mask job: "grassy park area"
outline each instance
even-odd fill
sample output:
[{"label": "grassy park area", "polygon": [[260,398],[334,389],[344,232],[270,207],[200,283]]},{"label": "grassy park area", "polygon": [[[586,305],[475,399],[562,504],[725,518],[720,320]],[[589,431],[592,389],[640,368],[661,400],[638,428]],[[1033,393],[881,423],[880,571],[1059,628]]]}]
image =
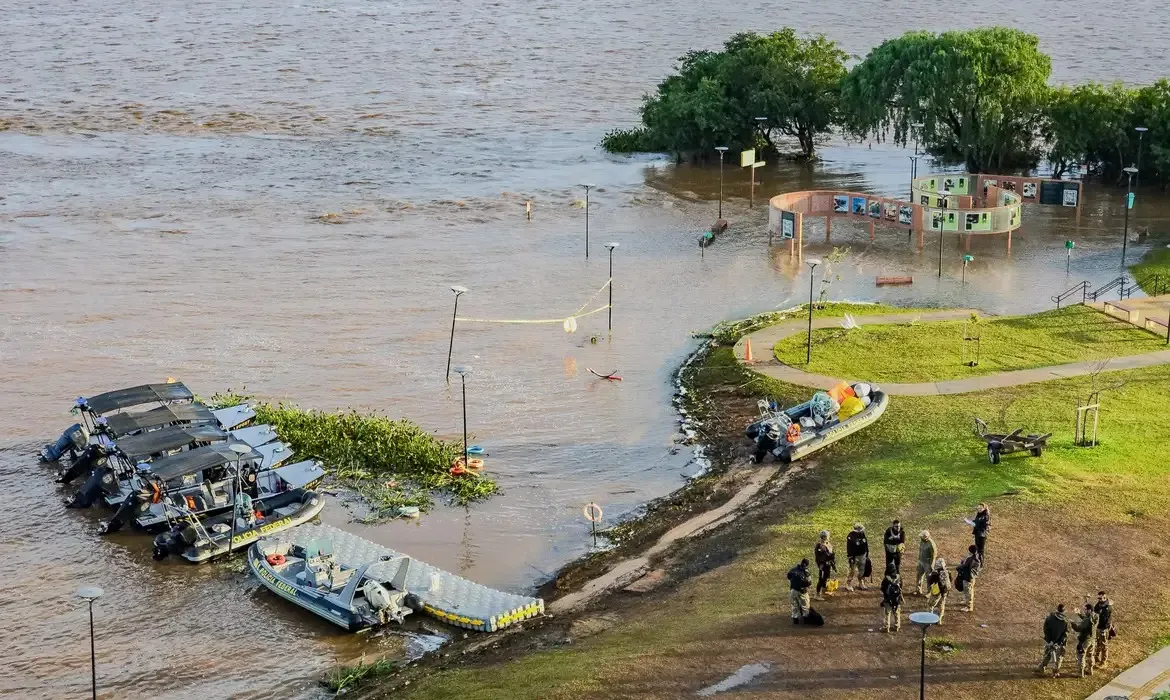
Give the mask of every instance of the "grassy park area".
[{"label": "grassy park area", "polygon": [[[990,502],[994,517],[988,569],[981,581],[977,613],[961,614],[955,595],[939,633],[960,651],[928,659],[931,696],[954,698],[1063,698],[1087,696],[1117,670],[1140,659],[1170,630],[1170,597],[1162,583],[1170,573],[1170,551],[1162,550],[1170,499],[1170,463],[1161,449],[1170,426],[1165,387],[1170,384],[1170,367],[1162,366],[951,396],[894,397],[880,422],[824,451],[775,499],[708,540],[685,545],[662,564],[679,583],[648,597],[614,596],[605,606],[613,627],[491,665],[481,664],[439,672],[410,686],[407,698],[673,698],[691,695],[754,662],[770,669],[735,697],[871,699],[909,696],[917,692],[918,646],[914,630],[891,636],[877,633],[878,599],[874,592],[841,595],[815,606],[827,617],[826,628],[811,629],[789,625],[785,572],[803,556],[810,556],[818,530],[829,529],[842,553],[845,535],[855,522],[866,522],[876,560],[882,529],[899,516],[908,530],[907,560],[913,562],[917,530],[929,528],[952,567],[971,539],[963,521],[980,501]],[[1125,630],[1111,648],[1112,667],[1094,679],[1041,679],[1030,674],[1040,655],[1040,622],[1056,601],[1075,608],[1083,595],[1108,587]],[[1143,339],[1081,309],[994,322],[997,348],[1017,339],[1011,368],[1103,356],[1119,350],[1144,351]],[[950,334],[909,325],[851,332],[885,338],[880,345],[841,339],[835,352],[835,367],[865,367],[913,378],[933,378],[947,366],[925,351],[943,345]],[[772,396],[786,405],[807,399],[809,391],[746,371],[725,345],[710,352],[693,376],[692,389],[710,398],[717,410],[736,417],[749,414],[760,396]],[[985,419],[993,429],[1053,432],[1048,448],[1041,457],[1007,456],[998,466],[988,464],[983,442],[971,433],[974,417]],[[1094,383],[1101,392],[1101,444],[1094,448],[1073,446],[1074,414]],[[905,611],[921,609],[921,599],[908,595]],[[874,357],[879,346],[895,354],[888,362]],[[924,339],[897,350],[898,337],[909,344],[921,329]],[[1105,329],[1108,340],[1088,337],[1097,328]],[[716,561],[695,573],[695,561]]]},{"label": "grassy park area", "polygon": [[1137,282],[1142,285],[1143,292],[1150,295],[1167,293],[1170,289],[1170,248],[1158,247],[1148,251],[1138,263],[1130,267],[1131,273]]},{"label": "grassy park area", "polygon": [[[778,361],[818,374],[881,382],[920,382],[962,378],[1008,371],[1150,352],[1165,349],[1164,341],[1155,335],[1088,307],[1079,305],[1030,315],[1011,317],[981,317],[976,321],[952,321],[914,322],[912,312],[905,323],[868,325],[860,318],[860,327],[852,329],[834,328],[813,330],[812,364],[805,364],[807,335],[800,333],[783,338],[773,348]],[[962,362],[975,356],[975,343],[968,342],[964,359],[964,337],[978,337],[979,364],[972,367]]]}]

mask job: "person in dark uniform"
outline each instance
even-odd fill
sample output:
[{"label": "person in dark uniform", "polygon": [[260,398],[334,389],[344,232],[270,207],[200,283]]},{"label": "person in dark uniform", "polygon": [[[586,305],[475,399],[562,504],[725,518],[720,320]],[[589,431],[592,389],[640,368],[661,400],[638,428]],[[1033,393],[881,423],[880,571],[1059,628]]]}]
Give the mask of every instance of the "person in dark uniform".
[{"label": "person in dark uniform", "polygon": [[905,546],[905,533],[901,526],[900,521],[896,519],[892,521],[890,528],[886,530],[883,538],[885,555],[885,563],[887,571],[893,564],[895,571],[900,573],[900,569],[902,556]]},{"label": "person in dark uniform", "polygon": [[978,554],[981,567],[985,562],[985,547],[991,524],[989,508],[986,503],[980,503],[977,508],[977,512],[973,522],[973,528],[972,532],[976,549]]},{"label": "person in dark uniform", "polygon": [[846,583],[846,590],[853,591],[851,583],[855,573],[858,581],[858,587],[862,590],[867,590],[864,581],[866,577],[865,567],[869,557],[869,546],[863,523],[857,523],[847,537],[846,541],[849,572]]},{"label": "person in dark uniform", "polygon": [[1113,605],[1105,591],[1098,591],[1097,600],[1093,608],[1098,617],[1096,632],[1095,654],[1094,663],[1099,668],[1104,668],[1108,660],[1108,646],[1111,634],[1112,624]]},{"label": "person in dark uniform", "polygon": [[828,530],[822,530],[819,535],[819,539],[814,551],[818,574],[815,599],[823,602],[831,575],[836,571],[835,553],[830,540],[830,534]]},{"label": "person in dark uniform", "polygon": [[809,571],[809,559],[803,559],[800,563],[789,570],[787,576],[790,587],[791,616],[794,625],[799,624],[802,619],[807,616],[810,609],[810,602],[808,590],[812,583]]}]

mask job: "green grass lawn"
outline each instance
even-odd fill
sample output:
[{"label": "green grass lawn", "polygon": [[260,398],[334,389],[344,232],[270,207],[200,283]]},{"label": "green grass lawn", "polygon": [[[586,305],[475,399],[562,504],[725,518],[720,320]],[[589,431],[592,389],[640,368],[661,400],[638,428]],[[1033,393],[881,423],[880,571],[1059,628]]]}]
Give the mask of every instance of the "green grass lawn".
[{"label": "green grass lawn", "polygon": [[[1170,433],[1165,387],[1170,385],[1170,366],[1107,374],[1100,415],[1101,445],[1092,449],[1073,446],[1074,408],[1089,395],[1090,378],[1082,377],[956,396],[894,397],[882,419],[870,428],[823,451],[817,469],[828,483],[802,512],[789,513],[766,533],[765,545],[688,584],[685,595],[675,594],[601,635],[580,640],[569,647],[529,654],[498,665],[445,671],[414,684],[405,696],[412,699],[463,697],[509,700],[606,696],[619,686],[655,674],[659,664],[702,664],[702,650],[714,632],[734,639],[738,627],[774,605],[786,569],[806,551],[821,528],[844,534],[854,522],[884,523],[895,513],[911,519],[909,530],[969,515],[975,503],[1009,495],[1013,502],[1066,512],[1070,529],[1079,521],[1131,523],[1148,516],[1160,517],[1170,506],[1170,461],[1164,457],[1162,436]],[[809,391],[745,372],[726,347],[709,357],[703,380],[739,386],[745,400],[769,394],[790,403],[806,399]],[[971,432],[974,417],[986,419],[993,429],[1054,432],[1049,449],[1039,458],[1010,455],[994,467],[987,462],[984,443]]]},{"label": "green grass lawn", "polygon": [[[812,364],[805,364],[807,335],[799,333],[781,340],[773,348],[778,361],[819,374],[881,382],[919,382],[952,379],[1149,352],[1165,349],[1164,341],[1153,334],[1085,306],[1079,305],[1025,316],[980,319],[977,323],[946,321],[861,326],[851,330],[840,328],[820,329],[813,332]],[[964,335],[979,337],[979,364],[973,368],[962,364]],[[968,343],[968,352],[974,356],[974,343]]]},{"label": "green grass lawn", "polygon": [[1170,249],[1163,247],[1149,249],[1140,262],[1130,267],[1131,273],[1147,295],[1163,294],[1170,293]]}]

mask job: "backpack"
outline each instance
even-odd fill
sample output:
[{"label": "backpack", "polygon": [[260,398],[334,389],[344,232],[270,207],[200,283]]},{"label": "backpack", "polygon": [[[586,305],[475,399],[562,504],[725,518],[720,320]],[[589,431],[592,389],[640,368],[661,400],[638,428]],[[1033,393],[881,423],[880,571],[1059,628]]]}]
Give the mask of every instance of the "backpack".
[{"label": "backpack", "polygon": [[820,613],[810,607],[809,611],[803,620],[804,624],[814,626],[824,626],[824,618]]},{"label": "backpack", "polygon": [[901,583],[897,581],[889,583],[883,599],[883,603],[887,603],[895,607],[901,604],[902,596],[902,590]]}]

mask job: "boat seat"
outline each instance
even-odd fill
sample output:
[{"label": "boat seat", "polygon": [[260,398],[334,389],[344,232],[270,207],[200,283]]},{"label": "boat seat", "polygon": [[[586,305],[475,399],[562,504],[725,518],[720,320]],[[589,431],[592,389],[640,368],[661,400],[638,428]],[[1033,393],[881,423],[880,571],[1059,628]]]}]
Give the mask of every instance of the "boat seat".
[{"label": "boat seat", "polygon": [[227,505],[229,501],[225,486],[221,483],[219,484],[214,484],[209,487],[210,502],[215,506],[220,506]]},{"label": "boat seat", "polygon": [[356,570],[351,568],[345,569],[335,566],[332,570],[333,577],[332,580],[333,583],[332,588],[335,590],[344,587],[352,577]]}]

